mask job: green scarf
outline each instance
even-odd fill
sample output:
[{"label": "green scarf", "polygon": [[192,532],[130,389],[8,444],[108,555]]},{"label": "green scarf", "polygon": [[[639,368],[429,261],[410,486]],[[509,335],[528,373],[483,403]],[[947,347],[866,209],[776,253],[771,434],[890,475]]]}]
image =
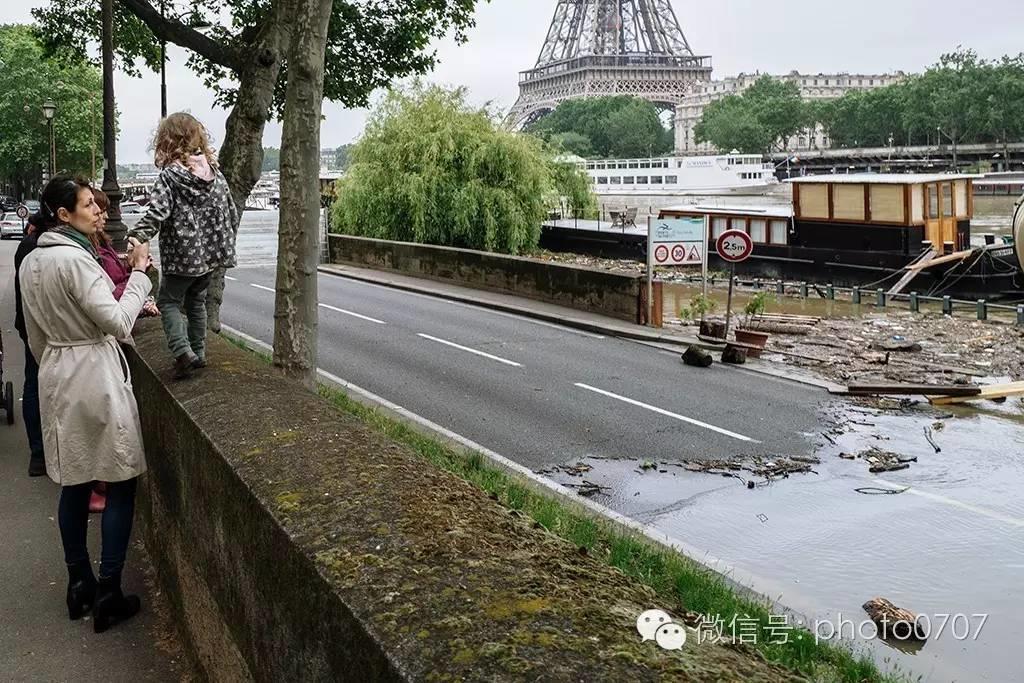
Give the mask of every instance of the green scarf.
[{"label": "green scarf", "polygon": [[96,249],[87,237],[69,225],[65,224],[59,224],[51,229],[51,231],[58,233],[69,238],[88,252],[95,260],[101,261]]}]

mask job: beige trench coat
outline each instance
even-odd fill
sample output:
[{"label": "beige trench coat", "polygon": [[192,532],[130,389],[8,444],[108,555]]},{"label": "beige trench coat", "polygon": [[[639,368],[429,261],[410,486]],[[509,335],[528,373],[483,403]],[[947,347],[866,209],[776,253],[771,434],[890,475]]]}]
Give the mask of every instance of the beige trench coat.
[{"label": "beige trench coat", "polygon": [[38,247],[26,257],[19,272],[30,349],[39,363],[39,390],[47,473],[55,483],[66,486],[97,480],[111,482],[123,481],[140,475],[146,468],[139,417],[127,362],[116,339],[127,339],[152,285],[145,273],[132,273],[119,302],[113,295],[114,284],[92,255],[65,235],[47,231],[39,238]]}]

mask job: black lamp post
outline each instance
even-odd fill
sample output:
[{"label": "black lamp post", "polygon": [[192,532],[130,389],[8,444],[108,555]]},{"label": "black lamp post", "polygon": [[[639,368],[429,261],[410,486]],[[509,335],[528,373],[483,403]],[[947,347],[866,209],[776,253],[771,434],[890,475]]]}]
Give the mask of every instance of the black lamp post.
[{"label": "black lamp post", "polygon": [[49,135],[49,177],[52,178],[55,174],[56,170],[55,153],[54,118],[57,110],[57,106],[53,101],[48,99],[43,103],[42,108],[43,115],[47,122]]},{"label": "black lamp post", "polygon": [[116,157],[115,107],[113,72],[113,0],[102,0],[102,37],[101,41],[103,81],[103,124],[104,174],[102,188],[109,198],[108,217],[105,229],[117,250],[123,253],[127,248],[126,227],[121,219],[120,202],[123,196],[117,180]]},{"label": "black lamp post", "polygon": [[[167,96],[166,73],[166,40],[161,39],[160,44],[161,78],[161,118],[167,117]],[[165,0],[160,0],[160,13],[162,19],[165,13]]]}]

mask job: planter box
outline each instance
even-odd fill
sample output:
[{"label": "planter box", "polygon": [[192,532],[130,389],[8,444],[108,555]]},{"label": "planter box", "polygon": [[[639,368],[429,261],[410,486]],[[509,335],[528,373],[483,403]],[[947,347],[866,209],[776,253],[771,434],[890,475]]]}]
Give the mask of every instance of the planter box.
[{"label": "planter box", "polygon": [[744,329],[736,329],[735,333],[736,341],[748,347],[747,355],[755,358],[759,357],[766,346],[770,333]]}]

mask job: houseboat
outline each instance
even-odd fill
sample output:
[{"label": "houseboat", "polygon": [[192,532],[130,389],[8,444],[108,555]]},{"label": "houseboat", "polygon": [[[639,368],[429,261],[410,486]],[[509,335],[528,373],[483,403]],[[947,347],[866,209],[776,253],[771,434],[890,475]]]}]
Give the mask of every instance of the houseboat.
[{"label": "houseboat", "polygon": [[683,206],[661,210],[661,217],[708,216],[710,224],[710,266],[726,267],[714,253],[714,240],[728,228],[747,231],[755,245],[752,257],[737,266],[737,271],[751,276],[829,282],[839,286],[882,288],[892,294],[915,291],[925,295],[991,299],[1023,296],[1019,261],[1012,245],[994,243],[971,247],[971,224],[976,176],[957,174],[853,174],[798,177],[784,182],[792,184],[792,200],[784,205],[755,207]]},{"label": "houseboat", "polygon": [[715,156],[667,157],[630,159],[577,160],[576,164],[590,176],[594,192],[599,196],[623,195],[752,194],[763,194],[778,184],[772,163],[763,163],[760,155],[743,155],[735,153]]}]

